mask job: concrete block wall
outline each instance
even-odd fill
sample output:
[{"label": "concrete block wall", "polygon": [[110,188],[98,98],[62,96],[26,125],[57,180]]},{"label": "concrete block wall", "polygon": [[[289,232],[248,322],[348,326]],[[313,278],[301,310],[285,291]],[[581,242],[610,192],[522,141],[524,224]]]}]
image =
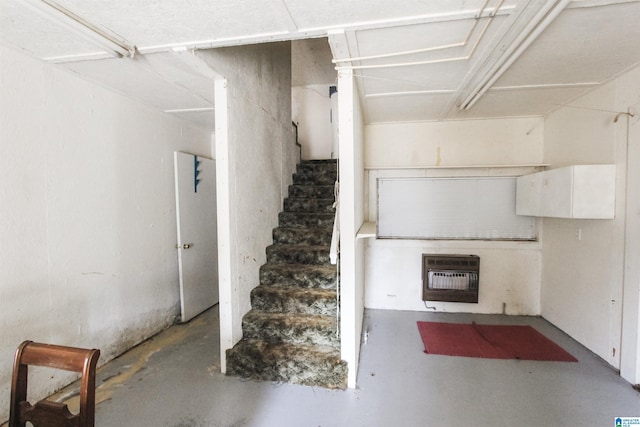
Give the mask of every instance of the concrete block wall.
[{"label": "concrete block wall", "polygon": [[291,43],[274,43],[200,51],[198,55],[227,81],[215,88],[226,91],[225,106],[216,104],[216,109],[225,108],[226,136],[215,141],[219,171],[225,171],[226,176],[218,176],[218,181],[224,188],[218,187],[218,208],[228,220],[228,231],[219,233],[219,255],[221,260],[220,291],[221,354],[223,373],[225,369],[225,351],[242,338],[241,320],[250,308],[250,291],[259,284],[259,267],[266,262],[265,248],[272,243],[271,231],[276,225],[299,156],[291,123]]}]

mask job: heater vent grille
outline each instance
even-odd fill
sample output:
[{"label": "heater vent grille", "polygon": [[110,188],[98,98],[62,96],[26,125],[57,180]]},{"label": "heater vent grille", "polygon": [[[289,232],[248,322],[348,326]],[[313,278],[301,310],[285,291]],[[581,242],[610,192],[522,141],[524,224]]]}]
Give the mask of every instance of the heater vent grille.
[{"label": "heater vent grille", "polygon": [[423,254],[423,301],[443,301],[477,303],[479,287],[479,257],[474,255],[441,255]]},{"label": "heater vent grille", "polygon": [[473,290],[478,289],[478,274],[471,272],[459,272],[437,271],[428,271],[428,289],[435,289],[466,290]]}]

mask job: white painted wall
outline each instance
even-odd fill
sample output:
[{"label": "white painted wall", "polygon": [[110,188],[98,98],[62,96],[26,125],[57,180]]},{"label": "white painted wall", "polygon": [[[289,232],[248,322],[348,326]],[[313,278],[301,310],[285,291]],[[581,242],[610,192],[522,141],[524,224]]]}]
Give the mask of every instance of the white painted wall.
[{"label": "white painted wall", "polygon": [[331,105],[329,93],[329,85],[313,85],[292,87],[292,120],[298,124],[298,135],[299,141],[302,146],[302,158],[307,160],[316,159],[331,159],[331,154],[332,144]]},{"label": "white painted wall", "polygon": [[[28,339],[65,345],[100,348],[102,364],[172,323],[179,312],[179,288],[177,267],[173,151],[182,150],[211,157],[211,136],[208,132],[80,79],[72,74],[0,46],[0,238],[0,373],[0,420],[8,418],[10,381],[14,351],[22,341]],[[69,381],[69,375],[58,375],[49,384],[29,383],[35,399],[40,398]]]},{"label": "white painted wall", "polygon": [[[364,157],[366,172],[367,220],[376,221],[376,177],[387,176],[514,176],[534,171],[533,167],[506,167],[458,168],[458,166],[529,165],[541,163],[543,150],[543,119],[519,118],[507,119],[372,125],[366,127]],[[365,304],[367,308],[427,311],[421,297],[422,283],[422,253],[454,253],[480,255],[480,292],[478,304],[439,302],[429,302],[429,306],[441,311],[491,313],[534,315],[540,314],[541,243],[536,242],[393,240],[367,239],[365,273],[366,281]]]},{"label": "white painted wall", "polygon": [[292,120],[299,125],[299,140],[302,146],[302,159],[331,159],[331,135],[329,86],[336,86],[337,73],[332,62],[333,57],[326,37],[314,39],[296,40],[291,42],[292,48],[291,74],[292,84]]},{"label": "white painted wall", "polygon": [[640,103],[640,70],[636,69],[571,103],[572,107],[562,108],[549,115],[545,121],[545,138],[544,159],[552,168],[573,164],[615,164],[617,169],[616,188],[616,217],[612,220],[594,220],[544,219],[543,236],[542,315],[621,371],[622,376],[634,383],[640,383],[638,326],[640,243],[635,237],[640,233],[640,194],[638,190],[640,134],[635,120],[622,116],[614,124],[615,110],[624,112]]},{"label": "white painted wall", "polygon": [[366,293],[365,304],[367,308],[420,311],[429,311],[422,300],[422,253],[466,254],[480,256],[480,283],[479,300],[477,304],[442,302],[427,302],[428,306],[437,309],[430,311],[488,313],[502,313],[503,309],[508,314],[536,315],[540,313],[540,245],[536,242],[439,241],[399,240],[382,240],[368,239],[366,259]]},{"label": "white painted wall", "polygon": [[542,161],[543,139],[543,119],[529,118],[479,120],[382,124],[367,125],[365,129],[365,167],[374,169],[388,167],[451,166],[528,164]]},{"label": "white painted wall", "polygon": [[250,291],[259,284],[259,267],[266,262],[266,247],[272,243],[272,229],[277,226],[278,217],[298,160],[298,148],[295,144],[291,121],[291,50],[288,42],[201,51],[197,54],[226,79],[226,83],[218,82],[215,89],[226,87],[223,101],[216,93],[216,120],[221,116],[219,101],[226,104],[226,136],[216,139],[216,152],[218,168],[218,209],[226,224],[226,230],[218,232],[220,263],[220,311],[222,372],[226,370],[226,350],[242,338],[241,318],[250,310]]},{"label": "white painted wall", "polygon": [[358,368],[364,310],[364,242],[356,237],[357,232],[364,221],[364,182],[363,165],[364,125],[358,92],[352,72],[341,72],[338,77],[339,103],[339,136],[340,144],[339,159],[340,191],[339,198],[340,256],[340,322],[342,359],[348,362],[348,386],[355,389]]},{"label": "white painted wall", "polygon": [[638,114],[640,110],[639,93],[637,89],[637,83],[640,77],[638,71],[625,75],[621,80],[621,87],[635,88],[627,102],[631,105],[635,114],[633,120],[627,120],[628,132],[626,189],[625,230],[625,247],[623,288],[622,292],[623,298],[621,330],[621,353],[620,370],[622,377],[634,384],[640,384],[640,240],[634,237],[640,235],[640,168],[637,163],[640,158],[640,123]]}]

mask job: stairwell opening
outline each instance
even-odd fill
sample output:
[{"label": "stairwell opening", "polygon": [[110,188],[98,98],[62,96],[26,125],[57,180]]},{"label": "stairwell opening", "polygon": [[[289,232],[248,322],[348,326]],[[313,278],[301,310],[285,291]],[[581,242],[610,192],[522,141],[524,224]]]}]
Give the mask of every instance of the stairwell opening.
[{"label": "stairwell opening", "polygon": [[226,352],[227,374],[251,379],[294,383],[331,388],[345,388],[347,384],[347,363],[341,359],[337,299],[337,266],[330,263],[330,247],[335,215],[334,206],[334,186],[338,163],[334,160],[309,160],[300,162],[279,216],[279,225],[273,231],[273,244],[266,248],[267,261],[260,269],[260,284],[251,291],[251,310],[244,316],[242,324],[243,339]]}]

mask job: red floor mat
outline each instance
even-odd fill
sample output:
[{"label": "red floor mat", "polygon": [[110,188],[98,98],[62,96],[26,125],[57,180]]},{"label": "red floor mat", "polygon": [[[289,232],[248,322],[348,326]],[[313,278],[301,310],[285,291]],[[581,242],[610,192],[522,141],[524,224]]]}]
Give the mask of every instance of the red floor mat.
[{"label": "red floor mat", "polygon": [[424,322],[418,321],[418,328],[425,347],[425,353],[456,356],[484,358],[511,359],[548,361],[568,361],[577,362],[578,360],[559,346],[530,326],[508,325],[493,325],[463,324],[432,322]]}]

